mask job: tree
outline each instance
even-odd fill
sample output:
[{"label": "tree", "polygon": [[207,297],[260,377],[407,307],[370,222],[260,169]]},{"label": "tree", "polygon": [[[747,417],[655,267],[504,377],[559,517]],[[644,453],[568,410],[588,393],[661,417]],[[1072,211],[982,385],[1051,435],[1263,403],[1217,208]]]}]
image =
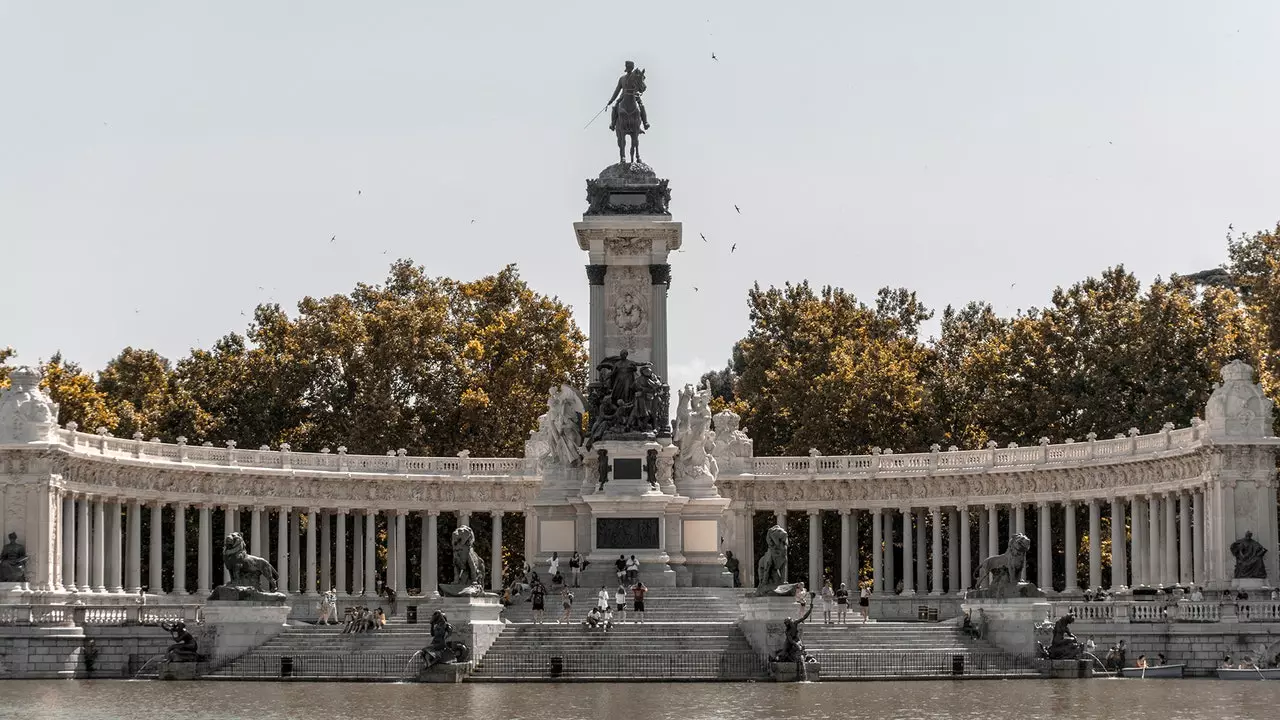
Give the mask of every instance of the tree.
[{"label": "tree", "polygon": [[75,363],[65,361],[59,353],[55,353],[50,360],[42,365],[43,377],[41,384],[53,401],[59,405],[58,422],[64,425],[69,422],[75,422],[83,432],[95,432],[101,427],[113,432],[117,427],[119,420],[109,407],[106,399],[96,386],[92,378]]},{"label": "tree", "polygon": [[926,379],[933,427],[930,434],[942,445],[970,449],[983,447],[991,437],[990,432],[999,422],[999,416],[1003,409],[1004,376],[1009,355],[1010,320],[998,317],[989,303],[972,302],[958,310],[948,305],[942,313],[939,336],[932,341],[933,356]]},{"label": "tree", "polygon": [[128,347],[108,363],[100,374],[97,383],[98,390],[104,395],[110,411],[118,417],[117,433],[127,438],[141,432],[146,437],[165,436],[170,439],[181,435],[193,440],[203,438],[212,420],[209,415],[182,386],[173,375],[169,361],[152,350],[142,350]]},{"label": "tree", "polygon": [[13,368],[8,366],[8,360],[17,353],[12,347],[4,346],[0,346],[0,390],[9,386],[9,374]]},{"label": "tree", "polygon": [[1234,286],[1238,288],[1242,306],[1248,314],[1261,383],[1273,399],[1280,390],[1280,222],[1274,229],[1228,239],[1229,262],[1227,268]]}]

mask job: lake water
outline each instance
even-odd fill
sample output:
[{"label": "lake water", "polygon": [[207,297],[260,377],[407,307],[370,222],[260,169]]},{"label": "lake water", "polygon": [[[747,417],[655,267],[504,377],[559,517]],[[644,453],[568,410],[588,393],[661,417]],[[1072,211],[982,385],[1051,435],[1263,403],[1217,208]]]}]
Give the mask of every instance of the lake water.
[{"label": "lake water", "polygon": [[809,720],[970,718],[974,720],[1037,720],[1053,718],[1116,720],[1135,718],[1236,720],[1272,717],[1280,701],[1280,682],[1228,682],[1213,680],[1154,681],[1100,679],[1080,681],[1000,680],[881,682],[834,682],[807,684],[630,683],[416,685],[412,684],[171,682],[129,681],[0,681],[0,717],[32,720],[206,720],[236,718],[283,720],[297,718],[375,720],[394,718],[472,720],[610,720],[637,717],[645,720],[719,718],[738,720],[803,718]]}]

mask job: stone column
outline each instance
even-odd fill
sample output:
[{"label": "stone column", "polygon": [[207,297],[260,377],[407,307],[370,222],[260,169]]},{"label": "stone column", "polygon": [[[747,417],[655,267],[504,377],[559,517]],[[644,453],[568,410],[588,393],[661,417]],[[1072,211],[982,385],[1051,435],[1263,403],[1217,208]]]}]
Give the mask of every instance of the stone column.
[{"label": "stone column", "polygon": [[891,595],[896,595],[898,576],[896,564],[896,555],[893,547],[895,538],[897,521],[896,516],[897,511],[892,509],[885,509],[884,539],[886,555],[884,564],[885,570],[885,584],[886,592]]},{"label": "stone column", "polygon": [[883,534],[883,510],[874,508],[871,512],[872,522],[872,557],[873,593],[886,593],[883,573],[884,545]]},{"label": "stone column", "polygon": [[504,512],[499,510],[495,510],[490,512],[492,518],[491,541],[490,582],[490,588],[496,592],[501,592],[502,588],[503,563],[502,556],[502,544],[503,540],[502,523]]},{"label": "stone column", "polygon": [[915,595],[915,581],[913,565],[914,559],[914,550],[913,546],[914,534],[912,527],[913,512],[910,507],[905,507],[901,510],[903,518],[903,567],[902,571],[903,595]]},{"label": "stone column", "polygon": [[780,508],[775,510],[775,523],[779,526],[785,529],[787,525],[786,519],[787,515],[786,510]]},{"label": "stone column", "polygon": [[[606,264],[595,264],[586,266],[590,289],[589,302],[589,346],[590,358],[592,373],[605,357],[606,317],[606,307],[605,278],[608,268]],[[662,376],[665,381],[667,376]]]},{"label": "stone column", "polygon": [[754,537],[754,511],[750,509],[745,509],[741,511],[739,519],[740,529],[739,533],[741,558],[740,572],[742,585],[746,587],[754,587],[756,582],[755,574],[756,568],[756,563]]},{"label": "stone column", "polygon": [[90,545],[89,541],[91,533],[89,508],[92,500],[87,496],[82,495],[76,499],[78,532],[76,538],[77,542],[76,559],[76,583],[78,592],[90,592],[95,588],[90,579]]},{"label": "stone column", "polygon": [[671,268],[669,264],[650,264],[649,268],[651,279],[651,289],[652,353],[654,372],[665,381],[668,379],[667,370],[667,315],[666,311],[668,291],[671,280]]},{"label": "stone column", "polygon": [[1002,549],[999,540],[999,525],[998,521],[999,511],[999,506],[995,504],[987,504],[988,522],[988,556],[1000,554]]},{"label": "stone column", "polygon": [[1146,538],[1148,554],[1147,584],[1154,586],[1162,584],[1162,578],[1160,572],[1160,514],[1160,495],[1148,495],[1147,500],[1147,526],[1151,531]]},{"label": "stone column", "polygon": [[1098,499],[1091,499],[1088,504],[1089,510],[1089,580],[1088,588],[1096,592],[1102,586],[1101,575],[1101,542],[1100,509]]},{"label": "stone column", "polygon": [[61,572],[62,580],[62,588],[70,592],[76,591],[76,550],[77,546],[76,537],[76,502],[74,494],[66,493],[61,500],[62,534]]},{"label": "stone column", "polygon": [[300,547],[300,541],[301,510],[291,510],[289,517],[289,570],[290,592],[301,593],[303,588],[301,576],[302,554]]},{"label": "stone column", "polygon": [[[236,519],[238,516],[238,509],[232,505],[226,505],[224,508],[224,536],[235,531],[236,524]],[[223,566],[223,578],[222,582],[225,584],[230,584],[230,574],[224,563],[220,562]],[[222,556],[219,556],[220,561]]]},{"label": "stone column", "polygon": [[470,526],[470,510],[457,510],[458,526]]},{"label": "stone column", "polygon": [[943,555],[941,507],[930,507],[929,511],[932,524],[931,562],[932,572],[932,588],[929,594],[934,595],[942,595],[943,585]]},{"label": "stone column", "polygon": [[198,563],[197,594],[201,597],[207,597],[211,592],[211,528],[210,505],[201,503],[198,507],[199,527],[198,538],[199,542],[198,551]]},{"label": "stone column", "polygon": [[[959,567],[960,544],[959,535],[962,527],[959,509],[948,510],[948,564],[947,571],[948,579],[946,592],[955,594],[960,588]],[[967,532],[967,518],[964,527]]]},{"label": "stone column", "polygon": [[407,544],[407,510],[397,509],[395,513],[396,521],[396,546],[397,550],[396,575],[396,592],[407,596],[407,563],[408,559]]},{"label": "stone column", "polygon": [[1178,525],[1177,544],[1179,553],[1178,570],[1178,583],[1184,586],[1189,585],[1192,581],[1191,548],[1191,509],[1188,494],[1184,491],[1177,493],[1176,498],[1178,505]]},{"label": "stone column", "polygon": [[1038,513],[1038,546],[1037,585],[1047,592],[1053,592],[1052,571],[1052,545],[1050,529],[1051,523],[1050,506],[1048,502],[1041,501],[1037,503]]},{"label": "stone column", "polygon": [[302,595],[315,595],[318,580],[317,573],[317,546],[316,529],[318,509],[313,507],[307,509],[306,548],[306,585]]},{"label": "stone column", "polygon": [[[438,597],[438,591],[439,576],[438,563],[438,511],[431,510],[426,513],[426,561],[425,566],[428,580],[423,581],[423,594]],[[534,558],[529,558],[531,565]]]},{"label": "stone column", "polygon": [[917,508],[914,512],[916,525],[915,530],[916,534],[915,541],[916,562],[915,566],[916,574],[916,589],[921,594],[928,594],[928,588],[929,547],[926,535],[927,530],[925,508]]},{"label": "stone column", "polygon": [[355,511],[353,517],[352,568],[351,591],[352,595],[364,595],[365,591],[364,578],[364,527],[365,511]]},{"label": "stone column", "polygon": [[365,593],[376,596],[376,511],[366,508],[365,515],[364,582]]},{"label": "stone column", "polygon": [[263,556],[263,550],[262,516],[263,506],[258,505],[254,505],[251,510],[250,515],[250,545],[249,550],[250,554],[257,556]]},{"label": "stone column", "polygon": [[322,510],[319,516],[320,528],[320,583],[319,587],[321,592],[327,592],[334,587],[331,571],[332,565],[332,515],[326,510]]},{"label": "stone column", "polygon": [[822,548],[821,525],[821,514],[819,510],[809,509],[808,513],[809,519],[809,536],[808,579],[807,586],[811,591],[816,592],[822,588]]},{"label": "stone column", "polygon": [[988,514],[985,509],[985,506],[979,506],[977,513],[978,558],[984,559],[990,555],[989,546]]},{"label": "stone column", "polygon": [[1113,593],[1124,589],[1127,585],[1127,570],[1125,528],[1125,510],[1122,498],[1111,498],[1110,502],[1111,510],[1110,542],[1111,550],[1111,580],[1110,589]]},{"label": "stone column", "polygon": [[173,552],[174,560],[174,567],[173,594],[179,596],[188,596],[186,577],[186,532],[185,521],[186,503],[179,502],[174,504]]},{"label": "stone column", "polygon": [[105,570],[106,545],[105,541],[106,533],[106,500],[100,496],[93,499],[93,547],[92,552],[93,556],[91,584],[95,592],[102,593],[107,591],[107,582]]},{"label": "stone column", "polygon": [[115,593],[124,593],[124,586],[122,568],[124,558],[122,549],[123,535],[121,527],[123,504],[118,500],[113,500],[107,507],[108,516],[107,521],[107,575],[108,591]]},{"label": "stone column", "polygon": [[971,586],[973,578],[971,554],[971,540],[969,508],[962,505],[959,509],[960,552],[959,587],[961,591],[967,591]]},{"label": "stone column", "polygon": [[1131,586],[1135,587],[1145,584],[1145,559],[1147,555],[1143,538],[1143,527],[1145,514],[1140,496],[1134,496],[1130,501],[1130,534],[1129,548],[1132,561],[1131,578]]},{"label": "stone column", "polygon": [[162,503],[155,502],[150,505],[150,535],[148,567],[148,591],[153,594],[164,594],[162,582],[163,559],[162,550]]},{"label": "stone column", "polygon": [[841,546],[839,571],[840,575],[840,581],[852,587],[854,584],[849,582],[849,575],[851,551],[851,514],[849,509],[839,509],[841,529]]},{"label": "stone column", "polygon": [[141,572],[141,548],[142,544],[141,531],[141,502],[136,499],[129,501],[127,514],[128,526],[127,586],[130,594],[138,594],[142,591]]},{"label": "stone column", "polygon": [[1164,547],[1164,573],[1161,583],[1167,586],[1178,583],[1178,539],[1176,512],[1176,495],[1166,492],[1162,497],[1164,516],[1162,523],[1162,540]]},{"label": "stone column", "polygon": [[345,595],[349,593],[349,587],[347,581],[347,557],[346,534],[347,528],[347,509],[339,508],[336,513],[336,536],[335,540],[336,550],[336,586],[338,593]]},{"label": "stone column", "polygon": [[536,513],[530,509],[525,509],[523,512],[525,527],[525,534],[524,538],[525,542],[523,550],[525,559],[532,565],[537,554],[538,540],[538,525]]},{"label": "stone column", "polygon": [[1202,500],[1202,491],[1195,490],[1191,493],[1193,522],[1192,546],[1193,562],[1193,582],[1198,585],[1204,584],[1206,578],[1204,561],[1205,527],[1205,519]]},{"label": "stone column", "polygon": [[1069,593],[1079,593],[1078,580],[1078,544],[1076,528],[1076,506],[1074,501],[1067,500],[1064,504],[1065,553],[1064,564],[1065,579],[1064,592]]},{"label": "stone column", "polygon": [[278,512],[277,533],[277,552],[276,569],[279,576],[278,590],[286,593],[293,591],[290,585],[289,564],[290,559],[289,550],[289,534],[288,530],[292,513],[292,507],[280,507]]}]

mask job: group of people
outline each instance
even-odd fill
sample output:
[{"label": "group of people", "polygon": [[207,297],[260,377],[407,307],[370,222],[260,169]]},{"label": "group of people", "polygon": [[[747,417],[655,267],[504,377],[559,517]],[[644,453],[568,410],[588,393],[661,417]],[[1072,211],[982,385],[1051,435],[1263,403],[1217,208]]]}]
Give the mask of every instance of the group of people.
[{"label": "group of people", "polygon": [[385,627],[387,620],[384,611],[380,608],[372,609],[366,606],[355,606],[348,609],[346,618],[342,633],[361,633],[371,631]]},{"label": "group of people", "polygon": [[[639,580],[640,563],[633,553],[629,558],[624,554],[620,554],[618,559],[614,562],[616,575],[620,584],[624,582],[633,585]],[[569,562],[572,583],[572,587],[580,587],[582,574],[591,563],[581,556],[579,552],[574,551],[570,557]],[[553,552],[548,562],[547,574],[554,586],[564,584],[564,579],[560,569],[561,560],[557,552]]]},{"label": "group of people", "polygon": [[[818,595],[823,605],[823,624],[846,624],[849,610],[851,595],[846,583],[841,583],[838,588],[833,588],[831,579],[826,579]],[[871,590],[869,584],[863,582],[859,588],[858,604],[861,621],[865,623],[868,619]],[[795,596],[797,604],[804,606],[810,603],[811,593],[807,590],[804,581],[796,584]]]},{"label": "group of people", "polygon": [[[606,629],[611,628],[615,621],[619,623],[625,622],[628,609],[628,595],[631,600],[631,611],[636,614],[636,622],[643,623],[645,615],[645,598],[649,588],[638,581],[629,587],[621,582],[614,591],[610,592],[606,586],[601,587],[596,596],[596,601],[584,619],[582,624],[590,628],[602,627]],[[548,590],[534,572],[530,582],[528,602],[532,605],[532,615],[534,624],[541,624],[545,622],[545,609]],[[575,595],[568,586],[560,588],[561,612],[556,623],[572,622]]]}]

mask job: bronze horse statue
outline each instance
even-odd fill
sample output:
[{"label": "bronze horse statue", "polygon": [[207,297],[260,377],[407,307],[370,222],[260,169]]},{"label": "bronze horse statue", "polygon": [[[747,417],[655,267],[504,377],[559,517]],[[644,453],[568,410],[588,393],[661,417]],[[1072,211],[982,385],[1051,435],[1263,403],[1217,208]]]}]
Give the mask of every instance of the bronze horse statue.
[{"label": "bronze horse statue", "polygon": [[629,135],[631,142],[630,157],[632,162],[641,162],[638,150],[639,136],[642,131],[642,123],[640,110],[637,100],[637,93],[643,93],[646,89],[643,68],[632,72],[635,84],[633,89],[624,90],[617,102],[617,120],[615,128],[619,152],[619,163],[626,162],[626,139]]}]

